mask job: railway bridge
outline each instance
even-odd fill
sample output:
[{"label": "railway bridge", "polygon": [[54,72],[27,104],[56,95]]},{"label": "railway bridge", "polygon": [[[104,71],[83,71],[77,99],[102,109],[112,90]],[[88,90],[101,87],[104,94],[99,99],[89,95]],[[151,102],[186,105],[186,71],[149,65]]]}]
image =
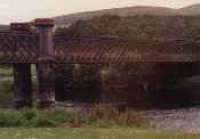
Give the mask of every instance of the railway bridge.
[{"label": "railway bridge", "polygon": [[[37,104],[41,107],[47,107],[53,105],[55,101],[54,74],[55,76],[54,65],[57,64],[125,64],[148,63],[169,64],[177,63],[179,64],[188,63],[197,67],[200,61],[200,42],[192,40],[177,40],[155,41],[134,41],[129,39],[108,37],[90,38],[65,39],[61,37],[53,35],[54,22],[50,19],[37,19],[30,23],[12,23],[10,26],[10,30],[5,32],[0,32],[0,64],[10,64],[13,66],[14,76],[14,102],[17,107],[30,106],[32,102],[31,67],[31,64],[36,64],[39,86],[39,91],[37,94]],[[193,74],[197,74],[198,70]]]}]

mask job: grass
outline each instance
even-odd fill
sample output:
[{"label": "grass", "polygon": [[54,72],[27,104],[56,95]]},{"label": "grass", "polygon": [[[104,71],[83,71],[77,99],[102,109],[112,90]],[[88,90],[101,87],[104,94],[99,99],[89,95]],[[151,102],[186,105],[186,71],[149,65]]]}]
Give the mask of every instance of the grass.
[{"label": "grass", "polygon": [[182,133],[153,131],[147,127],[139,126],[135,123],[141,122],[140,116],[138,120],[138,116],[130,112],[122,115],[117,112],[116,110],[108,108],[106,111],[103,107],[103,111],[99,106],[91,111],[93,112],[88,112],[87,116],[83,113],[80,115],[76,113],[70,113],[65,110],[61,109],[51,109],[47,110],[27,109],[18,110],[8,109],[0,109],[0,139],[196,139],[200,138],[200,133],[199,135]]},{"label": "grass", "polygon": [[78,114],[69,113],[64,110],[60,109],[45,110],[29,109],[16,110],[12,109],[0,109],[0,127],[54,127],[65,123],[72,124],[70,123],[75,123],[77,118],[80,124],[82,124],[83,120]]},{"label": "grass", "polygon": [[157,132],[149,130],[144,130],[132,128],[113,127],[111,128],[98,128],[88,127],[85,127],[81,128],[1,128],[0,131],[0,139],[199,139],[200,135],[194,134],[177,133]]},{"label": "grass", "polygon": [[105,128],[114,126],[135,127],[147,127],[148,125],[148,121],[144,118],[142,114],[138,114],[137,112],[127,110],[121,113],[116,109],[114,108],[100,109],[98,105],[98,108],[94,108],[90,110],[85,111],[83,110],[79,112],[70,112],[68,111],[64,108],[58,108],[42,110],[25,108],[20,110],[8,109],[0,109],[0,127],[58,127],[62,126],[69,127],[76,127],[89,126],[100,127]]}]

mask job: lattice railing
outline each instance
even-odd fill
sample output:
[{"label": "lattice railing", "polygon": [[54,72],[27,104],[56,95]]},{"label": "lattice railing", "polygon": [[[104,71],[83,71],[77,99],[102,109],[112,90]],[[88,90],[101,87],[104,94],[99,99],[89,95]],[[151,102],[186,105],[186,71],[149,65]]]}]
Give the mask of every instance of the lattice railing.
[{"label": "lattice railing", "polygon": [[39,41],[38,35],[33,33],[27,33],[11,32],[13,33],[5,32],[1,32],[0,35],[0,62],[2,63],[6,62],[7,63],[29,63],[36,61],[38,57]]},{"label": "lattice railing", "polygon": [[[137,42],[130,40],[126,40],[118,38],[101,38],[73,39],[65,40],[64,38],[58,40],[54,39],[54,54],[55,62],[60,63],[89,63],[87,64],[96,63],[121,63],[144,62],[200,62],[200,58],[199,55],[200,51],[200,47],[197,43],[193,41],[179,40],[180,41],[174,40],[162,42],[150,42],[152,41],[144,42]],[[39,56],[39,35],[35,33],[21,32],[0,32],[0,63],[37,63]]]},{"label": "lattice railing", "polygon": [[94,39],[90,40],[86,39],[87,40],[74,40],[66,41],[63,45],[59,44],[60,45],[55,45],[55,56],[58,62],[63,63],[121,63],[144,62],[195,62],[199,61],[198,56],[200,49],[197,43],[192,42],[188,41],[174,41],[176,40],[161,42],[137,42],[129,40],[111,39]]}]

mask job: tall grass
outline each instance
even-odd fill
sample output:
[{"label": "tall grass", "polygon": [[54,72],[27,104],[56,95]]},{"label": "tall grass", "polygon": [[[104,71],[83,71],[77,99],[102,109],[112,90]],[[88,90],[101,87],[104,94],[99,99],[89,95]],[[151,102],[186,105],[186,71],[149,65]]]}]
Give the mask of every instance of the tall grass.
[{"label": "tall grass", "polygon": [[143,124],[144,120],[142,116],[130,111],[130,112],[119,113],[118,110],[114,109],[115,108],[110,109],[98,108],[97,107],[85,112],[87,111],[75,112],[68,112],[66,109],[62,108],[57,108],[45,110],[31,109],[26,108],[21,110],[7,109],[0,109],[0,127],[53,127],[57,127],[61,126],[74,127],[88,126],[103,127],[107,127],[119,125],[128,126],[138,126]]},{"label": "tall grass", "polygon": [[21,110],[7,109],[0,109],[0,127],[17,127],[21,126],[40,127],[49,127],[56,126],[63,123],[68,122],[73,122],[73,120],[75,117],[75,115],[67,113],[66,111],[60,109],[60,110],[43,110],[43,111],[35,109],[25,109]]},{"label": "tall grass", "polygon": [[87,112],[86,117],[89,117],[89,121],[95,121],[94,123],[98,126],[103,126],[101,127],[113,125],[128,126],[143,126],[146,124],[148,124],[148,121],[144,116],[142,112],[137,112],[133,110],[128,109],[124,109],[122,110],[118,108],[114,107],[110,105],[105,105],[99,104],[101,105],[96,105]]}]

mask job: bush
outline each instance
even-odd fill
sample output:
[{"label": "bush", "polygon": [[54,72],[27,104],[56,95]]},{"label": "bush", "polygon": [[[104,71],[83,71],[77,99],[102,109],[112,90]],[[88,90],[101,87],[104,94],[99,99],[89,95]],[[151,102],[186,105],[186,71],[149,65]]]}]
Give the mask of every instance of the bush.
[{"label": "bush", "polygon": [[26,120],[22,113],[18,112],[19,111],[9,110],[0,110],[0,126],[3,127],[9,127],[18,126],[22,126],[25,122],[26,124]]}]

